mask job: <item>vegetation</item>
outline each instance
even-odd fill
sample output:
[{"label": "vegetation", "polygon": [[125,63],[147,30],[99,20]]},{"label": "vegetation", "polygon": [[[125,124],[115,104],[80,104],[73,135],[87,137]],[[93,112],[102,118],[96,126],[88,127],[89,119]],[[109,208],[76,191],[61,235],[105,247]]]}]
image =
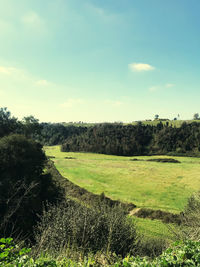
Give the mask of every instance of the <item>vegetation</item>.
[{"label": "vegetation", "polygon": [[16,133],[25,135],[26,137],[31,138],[39,142],[44,145],[52,145],[61,144],[67,138],[73,135],[73,136],[85,132],[87,128],[82,126],[78,127],[74,125],[70,125],[64,126],[63,124],[55,123],[39,123],[38,119],[34,118],[33,116],[29,116],[25,117],[20,121],[16,118],[5,108],[0,108],[0,138],[7,135]]},{"label": "vegetation", "polygon": [[[188,199],[193,192],[197,191],[200,187],[200,181],[199,177],[200,167],[198,158],[190,157],[172,157],[182,163],[177,164],[171,163],[163,163],[147,161],[147,159],[160,158],[164,159],[169,157],[163,156],[137,157],[138,161],[131,161],[132,157],[124,157],[89,153],[60,152],[58,145],[53,147],[45,147],[46,154],[54,157],[55,166],[63,176],[69,178],[69,180],[93,193],[98,194],[104,192],[106,196],[116,200],[118,199],[124,202],[133,203],[138,207],[164,210],[176,213],[183,211]],[[65,159],[65,157],[71,157],[75,159]]]},{"label": "vegetation", "polygon": [[182,217],[181,232],[182,235],[184,239],[188,239],[198,241],[200,241],[200,191],[197,191],[199,192],[193,194],[188,200],[188,202],[186,206]]},{"label": "vegetation", "polygon": [[103,193],[99,194],[94,194],[79,186],[75,184],[66,178],[62,176],[56,168],[54,164],[50,159],[46,164],[45,167],[48,173],[53,177],[54,181],[60,185],[64,191],[66,196],[71,199],[75,200],[88,206],[93,207],[99,206],[101,203],[108,206],[109,207],[119,206],[123,209],[125,213],[127,213],[136,207],[133,203],[122,203],[124,202],[118,200],[114,200],[108,197]]},{"label": "vegetation", "polygon": [[66,245],[80,249],[86,252],[94,252],[101,251],[105,253],[112,252],[124,256],[128,254],[133,254],[136,243],[136,238],[137,238],[135,226],[132,220],[126,216],[122,208],[118,206],[111,208],[102,203],[94,208],[88,208],[75,201],[68,200],[59,205],[53,206],[49,206],[47,210],[45,210],[41,218],[41,220],[37,228],[36,238],[37,246],[45,252],[51,252],[51,254],[55,255],[66,248]]},{"label": "vegetation", "polygon": [[[139,124],[135,125],[112,124],[94,125],[89,128],[57,124],[39,124],[38,120],[31,116],[26,117],[19,121],[4,107],[0,112],[0,236],[12,238],[0,238],[0,266],[133,266],[199,266],[200,258],[200,227],[199,223],[200,215],[200,193],[194,194],[188,199],[191,194],[199,188],[200,182],[198,178],[199,170],[199,159],[192,157],[169,157],[170,153],[197,156],[200,149],[200,123],[184,124],[178,128],[170,126],[167,120],[162,124],[157,116],[157,126]],[[46,157],[39,140],[44,144],[55,144],[65,141],[61,149],[97,152],[106,154],[76,153],[60,152],[58,147],[45,147],[47,155],[52,161]],[[145,156],[153,153],[160,154],[169,154],[166,156]],[[127,155],[127,157],[106,155],[105,154]],[[129,157],[132,155],[143,155],[136,158]],[[171,244],[176,238],[181,241]]]},{"label": "vegetation", "polygon": [[200,147],[200,124],[196,123],[188,124],[184,123],[178,128],[169,126],[166,122],[164,126],[161,121],[156,126],[144,125],[141,122],[136,125],[108,124],[103,124],[88,128],[83,134],[70,137],[63,143],[61,149],[66,152],[72,151],[83,152],[88,152],[108,154],[126,156],[141,155],[164,154],[172,153],[174,154],[199,155]]},{"label": "vegetation", "polygon": [[11,235],[24,235],[31,234],[33,226],[36,224],[37,218],[37,214],[41,214],[43,207],[43,202],[48,200],[52,203],[56,202],[61,195],[61,191],[54,183],[51,176],[43,173],[43,170],[46,159],[46,157],[42,149],[41,145],[32,140],[21,135],[13,134],[14,135],[5,136],[0,139],[0,215],[0,234],[8,236]]},{"label": "vegetation", "polygon": [[86,127],[80,126],[69,125],[65,126],[63,124],[55,123],[54,124],[48,123],[41,123],[40,126],[40,133],[35,135],[34,134],[34,139],[38,140],[38,141],[44,145],[55,145],[63,143],[66,139],[72,136],[79,135],[85,132],[87,129]]},{"label": "vegetation", "polygon": [[0,108],[0,138],[11,133],[15,133],[19,131],[20,129],[20,124],[17,119],[17,118],[11,116],[11,113],[6,109],[8,108]]},{"label": "vegetation", "polygon": [[110,263],[106,258],[100,261],[96,258],[91,256],[82,258],[78,261],[67,259],[69,258],[63,257],[62,259],[56,258],[53,259],[49,257],[46,258],[41,256],[37,258],[33,258],[30,253],[30,249],[24,248],[20,249],[13,241],[10,237],[6,239],[2,238],[0,240],[0,262],[2,267],[15,266],[43,267],[46,266],[59,267],[82,266],[80,267],[99,266],[125,267],[138,266],[144,267],[149,266],[149,267],[182,266],[199,266],[200,258],[200,242],[189,241],[183,242],[176,242],[159,256],[153,259],[153,260],[146,257],[138,257],[128,256],[122,259],[122,258],[114,256],[115,257],[110,257]]}]

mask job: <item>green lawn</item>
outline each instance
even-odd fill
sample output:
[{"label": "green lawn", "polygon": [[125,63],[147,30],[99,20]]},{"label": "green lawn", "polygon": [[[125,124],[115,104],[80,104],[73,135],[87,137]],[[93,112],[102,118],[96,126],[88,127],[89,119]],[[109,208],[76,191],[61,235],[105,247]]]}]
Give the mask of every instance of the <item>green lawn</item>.
[{"label": "green lawn", "polygon": [[175,237],[173,232],[175,231],[175,226],[170,224],[165,224],[162,222],[158,220],[153,220],[145,218],[146,219],[134,217],[133,219],[136,224],[138,231],[146,238],[152,238],[150,237],[161,239],[166,239],[170,242],[171,241],[175,241]]},{"label": "green lawn", "polygon": [[[139,207],[145,207],[165,210],[173,212],[178,212],[182,210],[186,204],[188,197],[195,191],[200,190],[200,159],[196,158],[180,157],[172,157],[181,161],[181,164],[138,161],[130,161],[131,158],[146,159],[151,157],[126,157],[106,155],[99,154],[85,153],[60,152],[59,146],[54,146],[52,147],[45,147],[46,154],[50,156],[55,156],[54,162],[57,168],[63,176],[67,178],[76,184],[94,193],[99,194],[103,192],[108,196],[114,199],[119,199],[123,201],[132,202]],[[73,157],[76,159],[65,159],[65,157]],[[154,158],[158,158],[158,156],[154,156]],[[163,158],[164,156],[159,156]]]}]

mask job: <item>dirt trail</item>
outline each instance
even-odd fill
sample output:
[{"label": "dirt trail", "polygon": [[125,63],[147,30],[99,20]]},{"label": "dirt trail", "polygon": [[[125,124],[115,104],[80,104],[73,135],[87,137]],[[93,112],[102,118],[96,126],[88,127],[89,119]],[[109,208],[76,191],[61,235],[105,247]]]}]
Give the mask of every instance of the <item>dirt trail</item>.
[{"label": "dirt trail", "polygon": [[130,217],[131,216],[134,216],[141,208],[136,208],[134,209],[129,212]]}]

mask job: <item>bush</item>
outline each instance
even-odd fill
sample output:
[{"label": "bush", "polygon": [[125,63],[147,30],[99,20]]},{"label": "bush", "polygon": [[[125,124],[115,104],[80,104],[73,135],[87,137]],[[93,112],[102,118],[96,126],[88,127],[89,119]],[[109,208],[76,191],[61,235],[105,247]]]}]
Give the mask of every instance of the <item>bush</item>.
[{"label": "bush", "polygon": [[132,267],[130,266],[153,267],[162,267],[167,266],[165,267],[180,266],[199,266],[200,258],[200,243],[198,242],[191,241],[187,241],[185,242],[177,242],[175,243],[158,257],[153,260],[149,260],[148,258],[132,257],[128,257],[124,259],[120,262],[117,262],[114,266],[118,267],[121,266]]},{"label": "bush", "polygon": [[6,136],[0,139],[0,215],[0,234],[3,236],[12,236],[21,234],[26,236],[32,233],[32,228],[38,219],[37,214],[41,214],[43,209],[43,201],[48,200],[53,203],[61,196],[61,192],[57,186],[53,182],[51,176],[47,174],[43,174],[43,170],[46,158],[41,145],[30,139],[25,138],[23,135],[14,135]]},{"label": "bush", "polygon": [[111,208],[105,205],[94,208],[88,208],[70,200],[68,200],[60,205],[55,206],[49,205],[48,209],[44,210],[43,217],[42,215],[41,220],[36,229],[36,234],[37,246],[39,250],[49,251],[52,253],[56,253],[63,250],[68,246],[77,248],[87,252],[91,251],[96,252],[99,250],[106,252],[114,252],[117,254],[125,255],[132,252],[134,248],[136,239],[136,231],[133,222],[127,218],[122,209],[118,206]]},{"label": "bush", "polygon": [[143,237],[141,236],[138,240],[136,247],[135,254],[140,256],[142,257],[147,256],[151,258],[154,258],[162,254],[163,251],[167,248],[168,244],[166,240],[160,238],[152,237]]},{"label": "bush", "polygon": [[175,214],[168,212],[160,210],[156,210],[144,208],[142,208],[134,215],[140,218],[148,218],[153,220],[156,219],[161,220],[165,223],[175,223],[179,225],[180,225],[181,221],[181,215],[177,214]]},{"label": "bush", "polygon": [[185,239],[191,239],[196,241],[200,241],[200,192],[198,192],[194,194],[188,199],[187,207],[186,205],[184,212],[182,214],[182,219],[181,228],[180,226],[182,237]]}]

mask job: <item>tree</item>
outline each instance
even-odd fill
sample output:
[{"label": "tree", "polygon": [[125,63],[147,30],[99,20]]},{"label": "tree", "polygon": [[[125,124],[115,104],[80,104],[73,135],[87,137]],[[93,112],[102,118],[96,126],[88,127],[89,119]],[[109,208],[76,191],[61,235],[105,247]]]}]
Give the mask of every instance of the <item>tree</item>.
[{"label": "tree", "polygon": [[20,123],[18,122],[17,118],[13,117],[11,117],[11,113],[8,111],[6,107],[2,108],[0,108],[0,137],[2,137],[11,133],[13,133],[17,131],[20,127]]},{"label": "tree", "polygon": [[200,119],[199,114],[200,113],[195,113],[193,116],[194,121],[195,120],[199,120]]},{"label": "tree", "polygon": [[159,116],[157,113],[154,117],[155,120],[158,120]]},{"label": "tree", "polygon": [[33,136],[35,134],[39,134],[41,129],[39,122],[40,121],[33,116],[31,114],[30,116],[24,117],[22,121],[23,125],[24,132],[25,136],[29,138]]},{"label": "tree", "polygon": [[44,166],[46,158],[41,145],[30,139],[25,138],[25,136],[16,134],[7,136],[0,139],[0,234],[12,235],[12,233],[22,233],[27,234],[32,232],[32,228],[35,224],[37,220],[37,214],[41,214],[43,207],[43,201],[55,202],[59,196],[59,192],[53,182],[50,176],[43,173]]}]

